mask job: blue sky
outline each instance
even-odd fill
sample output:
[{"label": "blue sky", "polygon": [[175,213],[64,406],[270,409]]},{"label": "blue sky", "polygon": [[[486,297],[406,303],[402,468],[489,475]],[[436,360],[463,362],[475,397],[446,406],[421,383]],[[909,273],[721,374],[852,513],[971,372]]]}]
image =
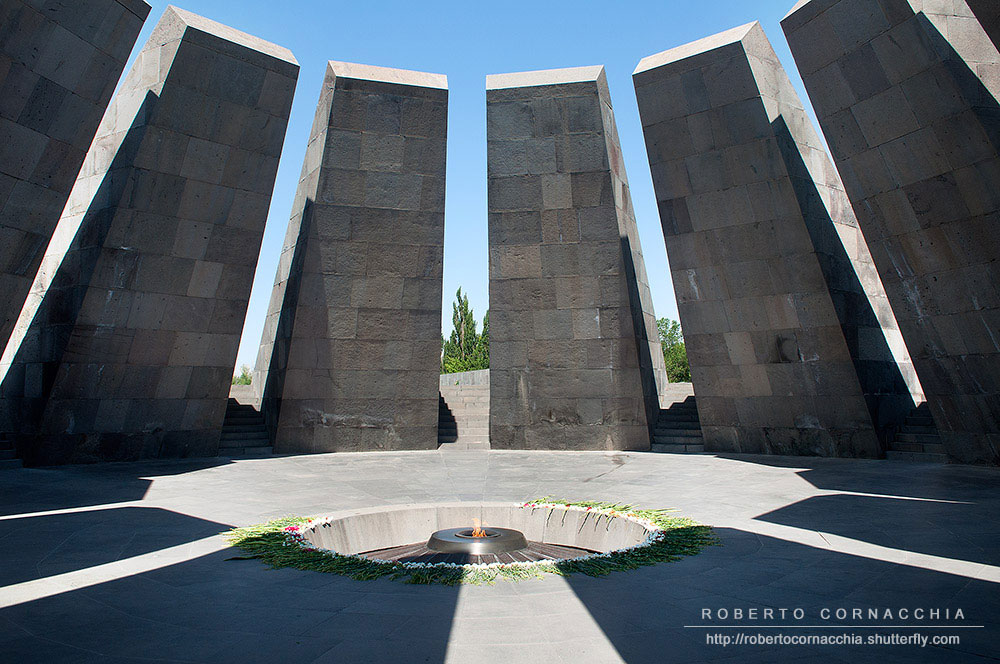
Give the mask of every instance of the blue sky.
[{"label": "blue sky", "polygon": [[[262,246],[237,364],[254,364],[262,326],[326,62],[336,60],[447,74],[449,82],[449,120],[444,278],[443,332],[450,333],[451,304],[460,285],[480,319],[488,307],[485,80],[487,74],[600,64],[606,68],[657,317],[678,318],[631,79],[632,71],[640,58],[759,19],[803,99],[804,93],[778,23],[794,4],[794,0],[661,0],[657,2],[596,2],[561,0],[489,2],[403,2],[307,0],[187,0],[178,6],[289,48],[300,63],[301,71]],[[168,2],[149,0],[153,7],[135,50],[140,49]]]}]

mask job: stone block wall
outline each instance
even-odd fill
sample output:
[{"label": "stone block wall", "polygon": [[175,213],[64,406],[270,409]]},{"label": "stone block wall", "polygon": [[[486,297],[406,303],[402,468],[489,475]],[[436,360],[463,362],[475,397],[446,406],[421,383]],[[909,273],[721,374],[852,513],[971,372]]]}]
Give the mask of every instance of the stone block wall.
[{"label": "stone block wall", "polygon": [[143,0],[91,0],[76,2],[0,0],[0,248],[0,347],[7,343],[84,158],[150,8]]},{"label": "stone block wall", "polygon": [[814,0],[801,3],[781,22],[893,308],[948,454],[957,461],[1000,464],[1000,272],[1000,245],[995,237],[1000,206],[1000,104],[1000,55],[965,1],[849,0]]},{"label": "stone block wall", "polygon": [[330,61],[327,70],[273,290],[258,358],[255,382],[263,386],[263,408],[276,452],[321,452],[437,448],[448,83],[445,76]]},{"label": "stone block wall", "polygon": [[659,406],[658,386],[667,383],[627,181],[603,67],[581,68],[491,76],[487,78],[487,107],[491,356],[490,379],[490,436],[493,449],[648,449]]},{"label": "stone block wall", "polygon": [[4,377],[2,406],[7,431],[16,431],[20,455],[30,464],[216,455],[235,360],[298,72],[298,65],[287,50],[185,11],[168,7],[137,59],[102,122],[46,256],[15,334],[24,337]]},{"label": "stone block wall", "polygon": [[900,422],[914,403],[909,390],[920,391],[880,283],[839,180],[759,23],[753,23],[643,59],[633,77],[706,447],[709,451],[875,457],[882,454],[872,417],[887,425]]}]

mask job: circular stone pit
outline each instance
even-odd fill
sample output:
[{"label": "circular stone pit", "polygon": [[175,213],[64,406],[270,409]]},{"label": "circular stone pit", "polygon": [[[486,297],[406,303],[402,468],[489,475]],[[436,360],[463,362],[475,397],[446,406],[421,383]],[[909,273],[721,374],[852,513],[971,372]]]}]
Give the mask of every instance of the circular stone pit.
[{"label": "circular stone pit", "polygon": [[[425,565],[444,564],[525,564],[584,558],[635,547],[646,543],[657,526],[625,514],[613,514],[606,511],[566,505],[528,505],[504,503],[452,503],[382,508],[332,515],[314,519],[297,530],[306,545],[344,555],[352,555],[382,562]],[[498,534],[498,539],[512,540],[516,531],[524,544],[490,551],[486,545],[464,552],[441,541],[441,534],[455,542],[478,521],[488,530]]]}]

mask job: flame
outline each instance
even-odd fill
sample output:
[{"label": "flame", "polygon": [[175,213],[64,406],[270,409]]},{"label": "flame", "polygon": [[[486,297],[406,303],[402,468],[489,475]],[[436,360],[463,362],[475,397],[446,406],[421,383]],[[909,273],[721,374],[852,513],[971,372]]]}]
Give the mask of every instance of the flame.
[{"label": "flame", "polygon": [[472,532],[472,537],[478,538],[487,537],[487,533],[482,527],[481,520],[475,518],[473,519],[474,525]]}]

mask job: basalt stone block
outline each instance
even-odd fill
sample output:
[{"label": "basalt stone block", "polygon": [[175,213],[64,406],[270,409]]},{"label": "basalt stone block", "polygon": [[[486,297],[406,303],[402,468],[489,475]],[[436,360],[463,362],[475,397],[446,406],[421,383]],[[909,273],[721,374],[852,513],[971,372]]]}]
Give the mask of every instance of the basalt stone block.
[{"label": "basalt stone block", "polygon": [[440,75],[337,62],[329,62],[271,298],[257,362],[255,383],[263,386],[263,410],[277,453],[436,449],[437,437],[448,81]]},{"label": "basalt stone block", "polygon": [[231,377],[299,67],[288,50],[187,12],[168,6],[105,115],[42,264],[14,337],[23,337],[3,385],[3,426],[16,433],[21,454],[31,464],[153,458],[216,455]]},{"label": "basalt stone block", "polygon": [[875,457],[882,453],[875,429],[899,423],[913,406],[911,392],[919,389],[867,248],[841,184],[788,79],[759,24],[753,23],[643,59],[633,77],[692,375],[706,448],[713,451]]},{"label": "basalt stone block", "polygon": [[546,449],[648,449],[659,408],[658,393],[666,377],[629,189],[603,66],[488,76],[487,107],[491,345],[490,390],[491,444],[492,448]]},{"label": "basalt stone block", "polygon": [[0,0],[0,199],[0,317],[0,345],[6,345],[78,173],[150,7],[141,0],[96,0],[80,3]]},{"label": "basalt stone block", "polygon": [[[816,0],[801,3],[781,22],[871,251],[949,456],[960,462],[1000,464],[1000,290],[1000,244],[996,239],[996,221],[1000,212],[1000,76],[1000,55],[970,7],[980,8],[979,3],[893,0]],[[868,17],[862,22],[846,20],[859,14]]]}]

